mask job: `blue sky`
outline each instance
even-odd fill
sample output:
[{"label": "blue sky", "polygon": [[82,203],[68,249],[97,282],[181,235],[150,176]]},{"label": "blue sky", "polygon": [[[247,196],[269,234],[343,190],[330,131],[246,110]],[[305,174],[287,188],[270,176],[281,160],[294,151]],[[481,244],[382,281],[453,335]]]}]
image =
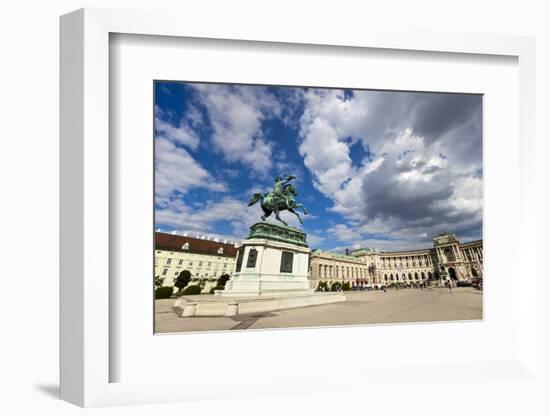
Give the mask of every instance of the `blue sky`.
[{"label": "blue sky", "polygon": [[[192,83],[156,81],[155,86],[155,218],[157,230],[238,241],[246,237],[250,225],[260,220],[260,206],[246,207],[253,192],[267,192],[272,188],[274,176],[288,174],[297,175],[298,202],[306,205],[309,215],[302,216],[310,247],[335,250],[368,246],[384,250],[397,250],[431,245],[433,235],[442,231],[454,232],[463,240],[481,238],[481,216],[482,212],[481,95],[417,93]],[[296,218],[288,212],[282,212],[283,219],[293,225],[298,226]]]}]

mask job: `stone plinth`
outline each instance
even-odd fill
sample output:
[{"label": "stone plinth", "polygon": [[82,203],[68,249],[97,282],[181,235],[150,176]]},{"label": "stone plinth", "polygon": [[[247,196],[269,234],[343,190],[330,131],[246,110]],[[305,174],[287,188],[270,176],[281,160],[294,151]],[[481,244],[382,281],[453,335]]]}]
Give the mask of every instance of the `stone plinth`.
[{"label": "stone plinth", "polygon": [[293,245],[307,248],[306,233],[293,227],[288,227],[270,223],[260,222],[251,226],[249,235],[246,239],[265,239],[284,243],[288,243]]},{"label": "stone plinth", "polygon": [[307,245],[305,232],[294,228],[263,222],[254,224],[247,239],[243,241],[238,250],[235,273],[226,284],[225,289],[216,291],[215,295],[202,295],[183,297],[177,300],[173,308],[180,317],[207,316],[224,316],[229,317],[242,314],[258,313],[320,305],[346,301],[344,293],[316,293],[309,287],[308,274],[310,250]]},{"label": "stone plinth", "polygon": [[302,294],[296,292],[292,293],[288,292],[286,293],[273,293],[268,295],[264,294],[260,296],[228,297],[212,295],[197,295],[179,298],[174,304],[173,309],[180,317],[209,317],[222,316],[229,317],[244,314],[262,313],[288,309],[292,309],[334,303],[343,302],[347,299],[342,292],[331,292],[323,293],[319,292]]},{"label": "stone plinth", "polygon": [[235,272],[222,291],[216,291],[216,295],[227,297],[257,296],[289,293],[302,294],[311,294],[314,290],[309,288],[308,273],[309,254],[310,250],[307,246],[305,233],[297,229],[269,223],[257,223],[252,226],[248,238],[244,240],[238,249]]}]

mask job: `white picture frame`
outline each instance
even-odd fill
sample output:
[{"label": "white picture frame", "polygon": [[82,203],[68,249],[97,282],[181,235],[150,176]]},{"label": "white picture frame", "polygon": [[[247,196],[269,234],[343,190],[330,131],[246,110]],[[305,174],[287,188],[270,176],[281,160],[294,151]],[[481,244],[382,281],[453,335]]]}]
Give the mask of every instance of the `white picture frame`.
[{"label": "white picture frame", "polygon": [[[353,31],[330,34],[313,24],[306,33],[293,25],[282,29],[275,23],[243,20],[239,25],[220,19],[205,25],[203,19],[191,19],[172,13],[127,11],[100,9],[83,9],[64,16],[61,20],[61,307],[61,356],[61,398],[82,407],[169,402],[214,398],[248,397],[256,395],[295,394],[342,387],[341,382],[331,387],[315,382],[317,375],[281,373],[271,375],[269,380],[242,380],[229,388],[226,373],[217,380],[199,375],[181,382],[111,382],[110,364],[117,358],[110,348],[110,312],[111,303],[109,279],[110,271],[109,247],[110,241],[110,171],[112,161],[109,157],[109,36],[114,33],[140,35],[214,39],[308,45],[330,45],[336,48],[371,48],[389,50],[427,51],[442,54],[503,55],[517,58],[519,70],[519,211],[516,256],[522,263],[522,285],[517,286],[517,353],[505,360],[457,363],[442,358],[438,366],[419,364],[411,378],[411,369],[365,368],[342,368],[340,373],[349,375],[351,383],[371,383],[391,377],[403,380],[404,385],[453,379],[474,383],[484,379],[523,380],[536,376],[536,304],[535,300],[537,271],[533,258],[536,224],[536,190],[533,179],[535,172],[535,43],[533,38],[504,35],[365,30],[358,33]],[[327,376],[341,375],[330,371]]]}]

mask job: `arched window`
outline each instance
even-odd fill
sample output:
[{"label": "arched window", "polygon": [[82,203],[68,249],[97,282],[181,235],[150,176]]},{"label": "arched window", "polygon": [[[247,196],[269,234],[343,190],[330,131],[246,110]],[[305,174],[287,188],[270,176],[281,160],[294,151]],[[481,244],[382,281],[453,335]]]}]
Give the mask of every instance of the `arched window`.
[{"label": "arched window", "polygon": [[419,280],[419,276],[417,272],[415,272],[414,275],[415,280]]},{"label": "arched window", "polygon": [[448,247],[444,249],[444,253],[446,260],[446,261],[451,262],[455,261],[455,256],[453,250],[450,248]]},{"label": "arched window", "polygon": [[388,277],[387,274],[384,274],[384,280],[387,281],[388,281]]},{"label": "arched window", "polygon": [[393,281],[394,279],[393,273],[391,273],[390,276],[390,280]]}]

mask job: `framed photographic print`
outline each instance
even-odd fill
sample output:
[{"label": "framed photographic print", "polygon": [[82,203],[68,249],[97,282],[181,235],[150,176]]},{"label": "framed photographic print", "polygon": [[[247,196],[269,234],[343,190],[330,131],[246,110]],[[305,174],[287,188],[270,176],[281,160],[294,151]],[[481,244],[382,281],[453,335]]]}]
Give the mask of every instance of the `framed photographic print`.
[{"label": "framed photographic print", "polygon": [[[61,244],[61,397],[82,407],[315,392],[368,390],[373,394],[399,379],[399,389],[444,389],[446,383],[530,380],[535,368],[535,264],[522,262],[522,285],[518,285],[518,263],[530,251],[534,235],[532,170],[534,166],[534,42],[531,38],[469,34],[364,31],[362,35],[344,32],[328,36],[314,25],[307,35],[292,27],[282,30],[272,23],[257,27],[243,19],[242,32],[235,33],[229,23],[206,25],[171,14],[85,9],[61,18]],[[154,357],[169,356],[174,365],[160,366]]]}]

